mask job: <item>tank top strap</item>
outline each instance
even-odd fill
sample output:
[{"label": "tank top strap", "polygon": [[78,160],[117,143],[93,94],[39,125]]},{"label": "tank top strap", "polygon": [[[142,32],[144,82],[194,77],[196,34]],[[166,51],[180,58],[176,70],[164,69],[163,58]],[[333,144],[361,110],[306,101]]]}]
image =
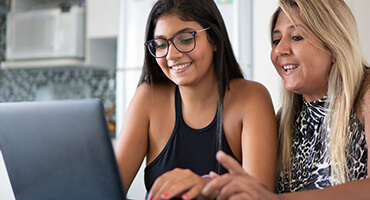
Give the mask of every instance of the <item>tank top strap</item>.
[{"label": "tank top strap", "polygon": [[181,95],[179,89],[179,88],[176,84],[175,93],[175,109],[176,117],[176,121],[180,120],[182,117],[181,99]]}]

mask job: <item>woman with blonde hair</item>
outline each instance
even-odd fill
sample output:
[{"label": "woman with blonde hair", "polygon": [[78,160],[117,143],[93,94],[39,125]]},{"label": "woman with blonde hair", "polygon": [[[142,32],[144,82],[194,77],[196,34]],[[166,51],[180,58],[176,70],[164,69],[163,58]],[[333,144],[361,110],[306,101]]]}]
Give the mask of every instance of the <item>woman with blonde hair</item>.
[{"label": "woman with blonde hair", "polygon": [[214,179],[203,190],[204,194],[220,188],[220,199],[226,199],[232,196],[245,199],[259,197],[263,199],[309,199],[313,198],[332,199],[368,199],[370,195],[370,181],[367,177],[369,166],[367,139],[370,135],[370,131],[365,127],[370,127],[370,89],[370,70],[362,55],[355,19],[349,8],[343,0],[279,0],[280,6],[272,17],[271,30],[271,38],[272,44],[271,59],[284,84],[282,106],[278,114],[279,126],[279,150],[276,187],[276,192],[285,194],[277,195],[267,191],[245,172],[229,157],[221,153],[217,157],[219,161],[231,173],[220,176],[213,175]]}]

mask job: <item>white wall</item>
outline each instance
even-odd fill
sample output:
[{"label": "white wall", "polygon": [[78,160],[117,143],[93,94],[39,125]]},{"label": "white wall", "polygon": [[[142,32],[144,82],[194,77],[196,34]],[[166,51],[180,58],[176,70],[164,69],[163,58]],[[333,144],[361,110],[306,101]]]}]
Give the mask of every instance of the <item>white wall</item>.
[{"label": "white wall", "polygon": [[263,84],[269,90],[273,103],[276,112],[280,106],[280,78],[270,60],[270,53],[271,49],[269,32],[270,20],[271,16],[278,6],[278,0],[254,0],[253,3],[253,80],[257,81]]},{"label": "white wall", "polygon": [[346,0],[347,3],[353,12],[356,19],[359,32],[360,38],[361,43],[365,58],[369,63],[370,61],[370,22],[369,24],[370,16],[370,11],[369,13],[370,5],[370,1],[368,0]]}]

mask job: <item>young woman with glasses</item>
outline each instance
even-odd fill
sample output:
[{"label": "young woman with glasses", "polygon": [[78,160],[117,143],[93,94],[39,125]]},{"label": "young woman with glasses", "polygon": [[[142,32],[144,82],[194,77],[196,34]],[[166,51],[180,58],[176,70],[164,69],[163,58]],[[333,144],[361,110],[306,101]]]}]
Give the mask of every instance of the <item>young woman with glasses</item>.
[{"label": "young woman with glasses", "polygon": [[247,171],[271,191],[273,190],[277,150],[276,120],[271,100],[268,91],[259,83],[245,80],[233,53],[224,22],[214,0],[158,0],[152,9],[147,23],[145,49],[145,61],[139,85],[127,111],[121,132],[116,144],[116,155],[126,192],[146,155],[147,164],[145,171],[145,183],[149,199],[169,199],[176,197],[191,199],[198,197],[204,185],[209,181],[206,177],[209,172],[214,171],[221,174],[227,171],[216,162],[215,155],[218,150],[223,150],[240,162]]}]

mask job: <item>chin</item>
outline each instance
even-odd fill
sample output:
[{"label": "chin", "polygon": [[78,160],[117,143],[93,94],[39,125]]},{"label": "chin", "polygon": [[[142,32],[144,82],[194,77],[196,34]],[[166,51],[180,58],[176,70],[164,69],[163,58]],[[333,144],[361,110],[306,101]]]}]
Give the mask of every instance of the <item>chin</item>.
[{"label": "chin", "polygon": [[290,85],[284,84],[284,88],[289,91],[291,92],[298,93],[295,85]]}]

